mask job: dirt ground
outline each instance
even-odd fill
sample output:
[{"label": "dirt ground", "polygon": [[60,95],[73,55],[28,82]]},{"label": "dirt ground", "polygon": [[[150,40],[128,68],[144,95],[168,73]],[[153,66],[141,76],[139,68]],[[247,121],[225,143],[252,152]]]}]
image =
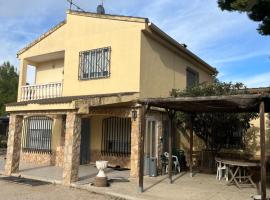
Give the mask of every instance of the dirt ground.
[{"label": "dirt ground", "polygon": [[49,184],[50,185],[34,186],[22,185],[1,180],[0,181],[0,200],[56,200],[87,200],[91,199],[96,200],[120,200],[119,198],[111,197],[89,192],[84,190],[76,189],[57,185],[53,185]]}]

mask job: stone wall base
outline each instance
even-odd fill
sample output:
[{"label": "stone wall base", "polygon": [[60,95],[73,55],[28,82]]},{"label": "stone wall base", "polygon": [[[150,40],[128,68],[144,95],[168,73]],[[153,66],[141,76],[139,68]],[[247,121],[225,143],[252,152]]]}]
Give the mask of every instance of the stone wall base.
[{"label": "stone wall base", "polygon": [[91,161],[89,162],[94,163],[98,160],[104,160],[109,161],[109,166],[114,166],[112,167],[119,166],[122,168],[126,168],[130,169],[130,156],[109,156],[101,155],[101,152],[96,150],[91,150],[90,154],[91,160]]},{"label": "stone wall base", "polygon": [[56,151],[54,151],[51,153],[32,152],[22,151],[21,154],[21,161],[32,164],[39,165],[50,165],[62,167],[63,165],[63,153],[64,155],[63,148],[58,147]]}]

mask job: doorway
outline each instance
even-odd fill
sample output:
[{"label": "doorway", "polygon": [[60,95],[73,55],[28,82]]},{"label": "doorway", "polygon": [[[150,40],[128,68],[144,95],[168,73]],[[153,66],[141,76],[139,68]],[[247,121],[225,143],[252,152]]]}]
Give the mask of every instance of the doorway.
[{"label": "doorway", "polygon": [[88,118],[82,118],[81,127],[81,137],[80,154],[80,165],[88,164],[90,161],[90,119]]},{"label": "doorway", "polygon": [[148,118],[146,121],[145,141],[144,146],[144,174],[147,175],[155,176],[157,169],[156,171],[157,166],[158,146],[157,125],[157,121],[154,119]]}]

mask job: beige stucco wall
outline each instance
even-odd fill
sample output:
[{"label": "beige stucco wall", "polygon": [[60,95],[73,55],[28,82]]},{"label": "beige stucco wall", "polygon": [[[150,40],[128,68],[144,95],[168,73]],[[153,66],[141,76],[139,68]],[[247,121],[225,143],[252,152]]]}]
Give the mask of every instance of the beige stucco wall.
[{"label": "beige stucco wall", "polygon": [[64,68],[64,60],[62,59],[58,60],[56,60],[52,61],[39,63],[36,67],[36,84],[44,84],[58,82],[62,82],[63,78]]},{"label": "beige stucco wall", "polygon": [[[258,118],[254,120],[250,121],[251,127],[248,131],[245,138],[245,143],[246,147],[245,152],[252,154],[255,158],[259,158],[260,154],[260,118]],[[269,115],[265,114],[266,133],[266,138],[265,136],[266,144],[266,156],[269,157],[270,155],[270,129],[268,116]]]},{"label": "beige stucco wall", "polygon": [[[19,56],[20,62],[20,72],[19,96],[20,94],[20,86],[25,85],[25,78],[21,77],[26,74],[24,68],[28,63],[37,67],[36,78],[36,83],[39,84],[60,81],[63,79],[63,96],[87,95],[126,92],[141,92],[141,97],[160,97],[169,96],[171,89],[184,89],[186,86],[186,68],[189,67],[194,69],[199,72],[200,82],[209,81],[213,79],[207,74],[212,73],[205,69],[202,65],[190,58],[195,62],[191,62],[181,55],[170,49],[161,44],[157,40],[151,39],[142,32],[147,26],[144,21],[137,20],[136,22],[123,19],[119,20],[112,18],[103,18],[80,15],[68,11],[67,16],[66,23],[23,53]],[[111,47],[111,74],[109,78],[105,78],[92,80],[78,80],[79,63],[79,52],[108,46]],[[30,60],[37,60],[35,56],[53,53],[57,54],[57,52],[64,52],[62,60],[36,63]],[[161,37],[158,40],[165,42]],[[47,58],[38,57],[38,60]]]},{"label": "beige stucco wall", "polygon": [[142,97],[165,97],[169,96],[169,92],[173,89],[184,89],[186,86],[186,68],[189,67],[195,70],[199,73],[199,82],[212,81],[212,77],[209,76],[209,72],[204,71],[178,54],[143,33],[142,32],[141,43],[141,54],[140,89]]},{"label": "beige stucco wall", "polygon": [[44,39],[40,41],[36,44],[20,55],[19,54],[19,59],[21,60],[33,57],[34,56],[46,54],[56,52],[63,51],[65,50],[66,32],[66,25],[64,25],[58,29]]},{"label": "beige stucco wall", "polygon": [[[65,63],[64,83],[63,92],[64,96],[97,94],[101,94],[123,92],[137,92],[139,91],[140,41],[140,30],[145,27],[145,23],[139,23],[115,20],[95,18],[68,14],[67,16],[66,33],[66,37],[69,38],[66,42]],[[78,81],[79,52],[109,46],[111,47],[111,76],[107,78],[91,80]]]},{"label": "beige stucco wall", "polygon": [[95,117],[91,117],[90,135],[90,147],[89,151],[99,151],[101,150],[102,132],[102,120],[106,117],[104,116],[93,116]]}]

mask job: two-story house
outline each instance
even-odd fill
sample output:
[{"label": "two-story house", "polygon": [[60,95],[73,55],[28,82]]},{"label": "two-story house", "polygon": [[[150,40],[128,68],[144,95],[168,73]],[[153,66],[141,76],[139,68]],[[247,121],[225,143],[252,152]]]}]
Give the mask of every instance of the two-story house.
[{"label": "two-story house", "polygon": [[[18,52],[18,57],[20,61],[18,98],[17,102],[8,104],[6,109],[10,114],[8,149],[5,172],[8,175],[18,170],[20,160],[38,164],[49,164],[63,167],[63,184],[70,184],[78,179],[78,165],[91,163],[97,160],[108,160],[110,165],[129,168],[131,177],[136,177],[138,173],[138,157],[140,147],[138,141],[140,106],[136,101],[141,98],[152,97],[168,97],[172,89],[183,89],[188,86],[203,82],[211,82],[216,70],[197,56],[187,49],[185,45],[180,44],[145,18],[92,13],[68,10],[66,20],[60,23]],[[145,157],[159,157],[166,145],[166,126],[167,114],[159,110],[151,110],[147,115],[147,127],[145,143]],[[35,67],[35,84],[27,85],[27,69],[30,65]]]}]

